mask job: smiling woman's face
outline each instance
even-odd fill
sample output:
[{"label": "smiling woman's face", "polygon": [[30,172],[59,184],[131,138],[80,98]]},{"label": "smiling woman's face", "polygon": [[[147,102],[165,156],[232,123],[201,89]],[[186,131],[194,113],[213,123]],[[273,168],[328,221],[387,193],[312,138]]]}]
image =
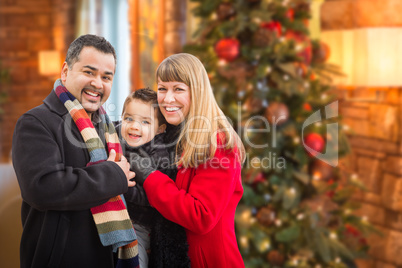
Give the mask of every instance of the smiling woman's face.
[{"label": "smiling woman's face", "polygon": [[191,103],[190,88],[185,83],[173,81],[171,82],[163,82],[158,77],[158,102],[161,111],[166,120],[170,124],[175,125],[179,125],[187,116],[189,112]]}]

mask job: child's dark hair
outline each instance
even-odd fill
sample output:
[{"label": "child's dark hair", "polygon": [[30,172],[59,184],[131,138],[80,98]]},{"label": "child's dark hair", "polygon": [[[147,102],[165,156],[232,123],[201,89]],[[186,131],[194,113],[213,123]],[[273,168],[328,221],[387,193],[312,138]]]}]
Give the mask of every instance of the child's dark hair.
[{"label": "child's dark hair", "polygon": [[125,110],[128,104],[134,99],[139,100],[147,104],[151,104],[154,109],[155,107],[155,110],[158,121],[159,126],[163,125],[161,124],[166,124],[166,121],[160,110],[157,100],[157,93],[153,90],[147,87],[148,88],[142,88],[135,91],[130,94],[126,99],[124,103],[122,112],[124,113]]}]

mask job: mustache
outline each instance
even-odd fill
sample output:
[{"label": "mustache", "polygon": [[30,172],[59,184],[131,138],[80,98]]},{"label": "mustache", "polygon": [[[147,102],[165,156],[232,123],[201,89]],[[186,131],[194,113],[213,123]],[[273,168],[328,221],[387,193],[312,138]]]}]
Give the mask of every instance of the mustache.
[{"label": "mustache", "polygon": [[100,97],[103,98],[104,93],[100,90],[90,86],[83,88],[81,92],[82,94],[85,90],[89,90],[94,92],[100,94]]}]

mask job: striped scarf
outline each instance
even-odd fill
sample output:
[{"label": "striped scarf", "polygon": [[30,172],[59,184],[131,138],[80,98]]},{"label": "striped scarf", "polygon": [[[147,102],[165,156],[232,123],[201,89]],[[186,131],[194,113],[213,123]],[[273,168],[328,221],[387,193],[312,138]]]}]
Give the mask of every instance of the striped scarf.
[{"label": "striped scarf", "polygon": [[[129,217],[123,195],[112,198],[107,202],[91,209],[92,214],[98,231],[101,242],[104,246],[112,246],[114,252],[118,251],[118,260],[117,267],[128,267],[132,268],[139,267],[138,250],[138,244],[136,235]],[[116,132],[113,124],[102,107],[99,108],[99,113],[101,120],[101,125],[105,130],[105,136],[108,152],[106,150],[88,115],[81,104],[62,84],[59,78],[54,85],[54,89],[56,94],[67,109],[80,132],[84,140],[90,155],[90,162],[86,165],[89,166],[101,162],[106,161],[108,153],[113,149],[116,151],[116,161],[119,160],[122,154],[122,149]]]}]

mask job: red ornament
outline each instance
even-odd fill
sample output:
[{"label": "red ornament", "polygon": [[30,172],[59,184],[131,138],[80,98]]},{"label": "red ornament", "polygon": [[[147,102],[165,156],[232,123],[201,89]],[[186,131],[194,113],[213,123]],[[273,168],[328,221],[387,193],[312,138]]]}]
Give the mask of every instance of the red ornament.
[{"label": "red ornament", "polygon": [[310,133],[304,137],[304,142],[305,148],[307,152],[310,156],[314,156],[323,151],[325,147],[325,142],[321,135],[320,135],[317,133]]},{"label": "red ornament", "polygon": [[[326,192],[325,191],[325,195],[331,199],[333,199],[333,198],[335,195],[335,189],[332,189],[330,190]],[[334,184],[336,182],[332,179],[330,179],[327,181],[327,185],[330,186]]]},{"label": "red ornament", "polygon": [[259,183],[265,182],[266,180],[266,179],[263,173],[261,172],[259,172],[256,176],[253,181],[253,184],[257,185]]},{"label": "red ornament", "polygon": [[220,59],[223,59],[228,61],[232,61],[237,58],[240,52],[240,44],[238,40],[234,38],[224,38],[217,42],[215,46],[215,51],[217,55]]},{"label": "red ornament", "polygon": [[302,62],[307,65],[310,65],[313,57],[313,49],[311,43],[311,41],[305,36],[297,32],[290,30],[286,32],[285,36],[287,40],[294,40],[294,41],[298,46],[302,46],[303,49],[298,53],[298,57],[302,58]]},{"label": "red ornament", "polygon": [[273,21],[269,22],[265,22],[261,23],[261,27],[266,29],[272,32],[275,32],[277,37],[281,36],[282,32],[282,27],[280,23],[281,22],[276,21]]},{"label": "red ornament", "polygon": [[305,48],[299,53],[298,52],[298,56],[302,58],[303,63],[307,64],[305,65],[310,65],[313,57],[312,47],[311,44],[307,44]]},{"label": "red ornament", "polygon": [[309,112],[312,111],[312,108],[310,104],[309,103],[305,103],[304,102],[303,107],[304,110]]},{"label": "red ornament", "polygon": [[347,223],[348,224],[345,224],[346,233],[347,233],[355,237],[360,237],[361,235],[360,231],[355,227]]},{"label": "red ornament", "polygon": [[259,174],[254,174],[251,171],[245,174],[247,175],[243,177],[245,178],[244,180],[245,182],[253,185],[254,186],[259,185],[257,184],[262,183],[266,181],[266,179],[265,175],[261,172],[257,173]]},{"label": "red ornament", "polygon": [[285,37],[289,40],[294,39],[296,43],[300,43],[305,41],[306,39],[306,37],[297,32],[291,30],[287,30],[289,31],[286,31]]},{"label": "red ornament", "polygon": [[325,195],[331,199],[334,197],[335,193],[335,191],[333,190],[331,190],[325,193]]},{"label": "red ornament", "polygon": [[294,9],[291,8],[287,10],[285,15],[292,23],[294,20]]}]

